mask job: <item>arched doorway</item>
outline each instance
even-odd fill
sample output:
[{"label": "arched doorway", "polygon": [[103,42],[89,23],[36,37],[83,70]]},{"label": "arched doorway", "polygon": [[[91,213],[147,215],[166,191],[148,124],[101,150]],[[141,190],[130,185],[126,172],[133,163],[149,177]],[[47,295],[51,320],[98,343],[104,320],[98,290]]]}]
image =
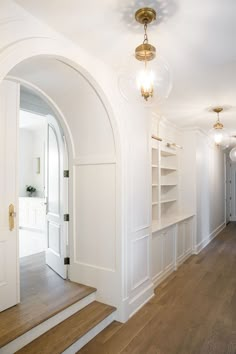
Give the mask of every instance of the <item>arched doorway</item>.
[{"label": "arched doorway", "polygon": [[[72,67],[59,60],[50,58],[50,62],[54,60],[55,66],[62,66],[74,76],[79,75],[80,79],[80,85],[84,85],[79,95],[81,99],[81,105],[76,107],[70,103],[79,101],[65,92],[65,80],[62,86],[65,95],[70,99],[63,106],[57,91],[52,99],[52,93],[53,89],[50,85],[52,78],[48,82],[48,97],[54,101],[63,119],[62,123],[67,129],[68,135],[72,137],[70,160],[69,164],[72,172],[72,181],[70,189],[72,197],[69,204],[74,206],[71,222],[69,227],[70,231],[72,255],[70,275],[71,279],[92,285],[98,288],[101,298],[110,299],[114,296],[114,304],[118,298],[116,286],[120,288],[120,271],[119,264],[120,258],[117,245],[117,232],[120,227],[117,217],[120,213],[118,200],[119,178],[117,174],[117,165],[118,161],[116,141],[117,137],[117,130],[113,128],[107,108],[97,92],[85,78]],[[83,102],[81,92],[85,92],[91,103]],[[42,75],[38,75],[39,87],[43,91]],[[18,75],[14,69],[10,74],[24,79],[24,75]],[[33,76],[30,81],[26,74],[25,80],[35,84]],[[111,292],[111,280],[114,286]],[[71,79],[66,82],[71,86]],[[103,203],[103,207],[99,208],[101,202]],[[109,247],[109,254],[105,249]],[[76,92],[74,86],[72,92]],[[28,66],[28,62],[23,69]],[[36,68],[38,63],[36,59]]]}]

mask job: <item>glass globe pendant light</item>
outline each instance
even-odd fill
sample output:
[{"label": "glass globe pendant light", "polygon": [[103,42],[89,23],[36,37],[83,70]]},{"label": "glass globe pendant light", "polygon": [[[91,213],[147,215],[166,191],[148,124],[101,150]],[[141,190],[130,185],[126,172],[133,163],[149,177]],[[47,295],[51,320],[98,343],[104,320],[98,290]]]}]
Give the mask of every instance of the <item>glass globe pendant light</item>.
[{"label": "glass globe pendant light", "polygon": [[156,13],[154,9],[150,8],[142,8],[136,11],[135,16],[136,21],[144,26],[144,38],[143,43],[136,47],[134,55],[127,60],[125,68],[122,68],[119,78],[119,87],[123,97],[128,101],[137,102],[141,102],[140,98],[144,99],[145,104],[151,104],[159,102],[163,99],[167,98],[171,90],[171,83],[170,74],[168,66],[163,59],[159,55],[156,59],[156,48],[148,42],[147,26],[156,19]]},{"label": "glass globe pendant light", "polygon": [[236,162],[236,147],[235,147],[232,149],[231,150],[229,154],[230,159],[234,162]]},{"label": "glass globe pendant light", "polygon": [[221,107],[212,108],[215,113],[217,113],[217,120],[213,127],[209,132],[216,145],[219,146],[223,147],[228,145],[228,135],[224,128],[223,124],[220,121],[219,117],[219,113],[223,111],[223,108]]}]

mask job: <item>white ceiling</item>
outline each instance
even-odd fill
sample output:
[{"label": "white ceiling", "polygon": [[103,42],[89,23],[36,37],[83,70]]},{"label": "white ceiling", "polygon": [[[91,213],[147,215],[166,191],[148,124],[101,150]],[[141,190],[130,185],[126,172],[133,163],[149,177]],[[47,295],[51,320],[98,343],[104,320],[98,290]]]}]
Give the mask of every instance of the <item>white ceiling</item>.
[{"label": "white ceiling", "polygon": [[59,0],[43,0],[39,1],[27,0],[15,0],[19,5],[32,14],[69,38],[95,56],[112,66],[115,70],[119,70],[136,46],[143,41],[143,28],[134,21],[133,16],[137,9],[144,6],[154,7],[159,15],[159,21],[149,26],[149,40],[167,61],[171,70],[173,78],[173,89],[166,103],[158,109],[169,119],[181,126],[199,126],[204,129],[209,129],[215,119],[214,113],[210,113],[207,108],[216,105],[226,105],[231,108],[221,114],[221,118],[227,128],[236,130],[236,47],[234,38],[236,33],[236,0],[157,0],[150,1],[106,0],[97,1]]}]

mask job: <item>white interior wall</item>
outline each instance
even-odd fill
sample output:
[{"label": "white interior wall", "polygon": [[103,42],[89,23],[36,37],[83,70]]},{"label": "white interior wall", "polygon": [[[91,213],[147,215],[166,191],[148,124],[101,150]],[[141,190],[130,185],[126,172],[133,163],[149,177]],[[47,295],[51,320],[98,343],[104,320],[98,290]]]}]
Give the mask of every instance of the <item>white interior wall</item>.
[{"label": "white interior wall", "polygon": [[22,197],[27,196],[26,187],[26,185],[32,185],[34,184],[33,161],[33,135],[31,130],[20,128],[19,135],[19,196]]},{"label": "white interior wall", "polygon": [[[42,116],[38,116],[33,113],[21,111],[20,114],[20,127],[23,123],[27,125],[25,128],[21,127],[19,133],[19,196],[23,197],[29,195],[26,191],[26,185],[30,185],[36,188],[36,193],[33,195],[39,197],[44,197],[45,171],[45,135],[46,133],[44,123],[44,119],[46,124],[46,118],[42,118]],[[38,174],[36,158],[40,158],[40,170]],[[38,125],[34,126],[35,119],[37,124]]]},{"label": "white interior wall", "polygon": [[197,171],[197,179],[196,177],[197,185],[197,247],[201,248],[207,243],[209,239],[212,239],[215,235],[225,224],[225,178],[224,155],[223,151],[218,147],[213,144],[209,143],[209,138],[204,134],[199,132],[197,135],[197,149],[196,153]]},{"label": "white interior wall", "polygon": [[[42,129],[34,131],[33,132],[33,152],[32,150],[33,156],[33,170],[33,182],[35,186],[37,191],[36,194],[38,197],[44,197],[45,175],[45,131],[42,126]],[[37,170],[37,166],[34,165],[37,164],[36,159],[40,158],[40,168],[39,173],[35,170]]]},{"label": "white interior wall", "polygon": [[196,229],[195,250],[197,253],[209,243],[225,226],[225,177],[224,154],[222,150],[210,142],[207,135],[198,130],[192,131],[183,131],[183,143],[186,153],[182,161],[182,166],[183,172],[182,176],[183,186],[183,204],[186,212],[190,211],[196,213]]}]

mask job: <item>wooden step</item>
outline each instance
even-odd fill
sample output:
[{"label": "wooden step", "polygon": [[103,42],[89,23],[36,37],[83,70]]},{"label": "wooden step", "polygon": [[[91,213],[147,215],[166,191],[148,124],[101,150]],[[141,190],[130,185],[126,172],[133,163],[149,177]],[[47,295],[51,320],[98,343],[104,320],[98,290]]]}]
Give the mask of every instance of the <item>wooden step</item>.
[{"label": "wooden step", "polygon": [[104,320],[115,311],[115,308],[101,303],[96,301],[95,301],[90,304],[70,317],[65,320],[42,335],[15,353],[20,354],[54,354],[61,353],[71,346],[85,335],[91,330]]},{"label": "wooden step", "polygon": [[[73,283],[65,280],[61,287],[58,286],[48,294],[42,294],[29,297],[21,303],[0,313],[0,353],[2,352],[2,348],[16,340],[24,335],[28,336],[28,331],[33,330],[33,331],[38,327],[43,326],[48,321],[47,327],[51,328],[52,326],[49,322],[55,323],[54,317],[58,317],[57,324],[94,300],[94,296],[91,297],[97,289],[80,284]],[[44,331],[43,329],[39,328],[40,336]],[[62,315],[63,310],[66,313]],[[67,310],[69,315],[66,315]],[[88,299],[90,295],[91,300]],[[26,341],[23,345],[27,343]]]}]

